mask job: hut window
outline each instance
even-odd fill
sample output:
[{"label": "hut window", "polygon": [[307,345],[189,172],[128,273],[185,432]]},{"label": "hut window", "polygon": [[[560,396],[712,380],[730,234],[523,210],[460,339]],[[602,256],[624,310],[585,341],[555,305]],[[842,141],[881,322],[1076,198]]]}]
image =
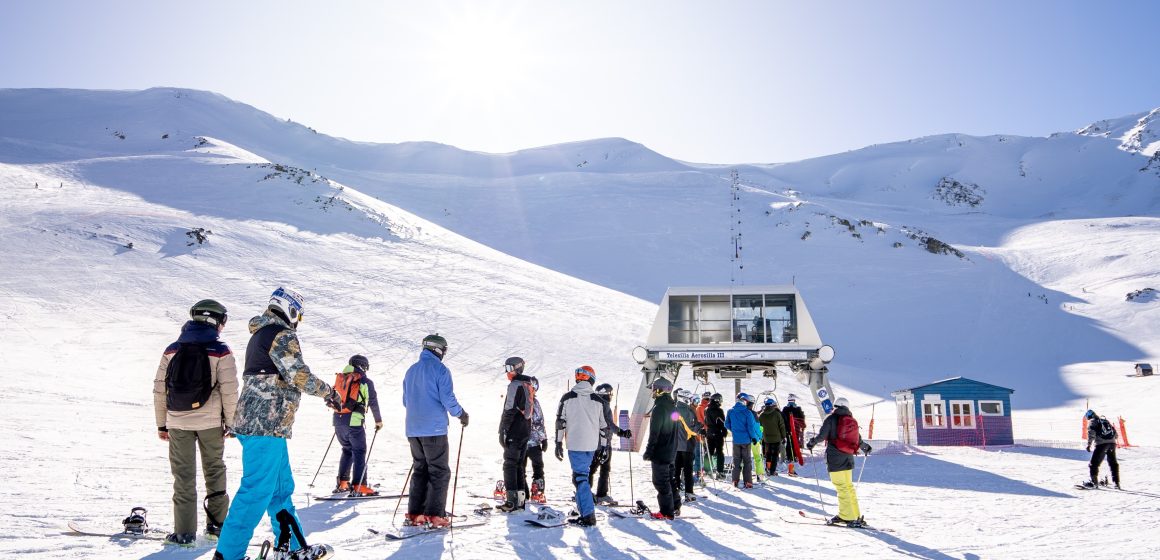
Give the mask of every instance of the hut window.
[{"label": "hut window", "polygon": [[951,421],[952,428],[967,429],[974,429],[973,405],[972,401],[950,401]]},{"label": "hut window", "polygon": [[985,416],[1002,416],[1004,413],[1004,409],[1003,402],[997,400],[989,401],[979,400],[979,414]]},{"label": "hut window", "polygon": [[934,401],[928,401],[924,400],[922,403],[923,417],[923,428],[945,428],[943,404],[942,400]]}]

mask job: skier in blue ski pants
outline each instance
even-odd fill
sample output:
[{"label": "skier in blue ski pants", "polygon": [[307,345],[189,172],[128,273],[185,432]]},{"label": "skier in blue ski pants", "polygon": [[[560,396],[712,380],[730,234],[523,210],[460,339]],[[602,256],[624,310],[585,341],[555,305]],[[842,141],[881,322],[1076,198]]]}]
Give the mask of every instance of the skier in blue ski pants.
[{"label": "skier in blue ski pants", "polygon": [[[300,526],[297,514],[291,498],[295,487],[289,460],[286,439],[271,436],[238,435],[237,439],[243,447],[243,476],[241,485],[233,500],[216,549],[226,559],[243,558],[254,530],[264,514],[268,514],[276,540],[282,538],[280,524],[276,517],[280,511],[286,510]],[[291,551],[302,547],[292,535],[288,535]]]}]

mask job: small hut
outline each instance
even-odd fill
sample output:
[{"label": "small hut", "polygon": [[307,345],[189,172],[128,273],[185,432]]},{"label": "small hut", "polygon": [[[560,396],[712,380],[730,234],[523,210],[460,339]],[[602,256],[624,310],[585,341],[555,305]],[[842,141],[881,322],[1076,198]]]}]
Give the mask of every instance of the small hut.
[{"label": "small hut", "polygon": [[1013,433],[1010,397],[1015,390],[961,377],[957,377],[893,392],[898,410],[899,441],[912,445],[970,446],[1013,445]]}]

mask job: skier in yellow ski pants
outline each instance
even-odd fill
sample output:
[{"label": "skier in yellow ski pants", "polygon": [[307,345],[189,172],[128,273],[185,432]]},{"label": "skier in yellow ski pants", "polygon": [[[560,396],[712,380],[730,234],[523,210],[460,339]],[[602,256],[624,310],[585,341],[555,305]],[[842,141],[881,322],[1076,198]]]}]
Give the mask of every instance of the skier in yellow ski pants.
[{"label": "skier in yellow ski pants", "polygon": [[811,453],[816,444],[822,441],[827,442],[826,461],[831,481],[836,489],[839,502],[839,513],[831,519],[831,523],[844,523],[852,527],[860,527],[865,524],[860,512],[852,478],[854,463],[854,453],[861,451],[868,455],[872,448],[860,438],[858,425],[848,407],[848,401],[844,398],[837,398],[832,412],[824,421],[818,434],[809,440],[806,446]]}]

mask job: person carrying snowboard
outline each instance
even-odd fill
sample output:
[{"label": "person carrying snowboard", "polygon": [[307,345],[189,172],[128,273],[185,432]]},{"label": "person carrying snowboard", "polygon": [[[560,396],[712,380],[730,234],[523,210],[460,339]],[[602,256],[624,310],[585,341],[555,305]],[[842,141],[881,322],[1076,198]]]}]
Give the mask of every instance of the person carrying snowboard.
[{"label": "person carrying snowboard", "polygon": [[503,450],[503,478],[506,491],[506,501],[496,509],[505,513],[525,508],[525,502],[529,495],[525,470],[529,441],[531,437],[534,412],[534,391],[531,378],[523,374],[525,363],[521,357],[512,356],[505,361],[504,370],[509,381],[499,428],[499,442]]},{"label": "person carrying snowboard", "polygon": [[605,383],[597,386],[593,392],[603,401],[606,411],[606,422],[609,427],[606,434],[602,434],[601,444],[594,456],[589,472],[590,480],[597,478],[594,500],[596,504],[611,505],[616,502],[609,496],[610,486],[611,455],[611,438],[614,434],[620,437],[631,437],[631,430],[621,430],[614,420],[611,409],[611,404],[613,389],[612,385]]},{"label": "person carrying snowboard", "polygon": [[334,553],[328,545],[306,545],[292,499],[294,483],[287,446],[302,393],[313,395],[334,403],[338,396],[329,385],[312,374],[304,362],[296,330],[302,319],[304,300],[296,291],[280,286],[271,296],[266,311],[250,320],[249,329],[252,335],[248,343],[243,377],[244,383],[238,403],[233,429],[242,447],[243,477],[223,526],[215,554],[215,560],[242,560],[257,524],[267,512],[283,559],[310,560]]},{"label": "person carrying snowboard", "polygon": [[819,433],[807,442],[806,447],[811,452],[816,444],[823,441],[827,443],[826,462],[831,481],[836,489],[839,505],[838,514],[831,519],[830,523],[845,523],[851,527],[862,527],[865,523],[860,511],[852,477],[854,465],[854,454],[860,451],[869,456],[872,447],[861,439],[857,422],[852,416],[847,398],[842,397],[835,400],[835,407],[831,414],[824,420]]},{"label": "person carrying snowboard", "polygon": [[369,377],[369,360],[361,355],[353,355],[341,373],[337,374],[334,387],[338,394],[339,403],[328,403],[334,411],[333,422],[336,437],[342,449],[339,465],[335,493],[348,492],[350,496],[370,496],[378,493],[366,484],[369,477],[366,470],[367,451],[365,421],[368,409],[374,415],[376,433],[382,428],[383,423],[373,382]]},{"label": "person carrying snowboard", "polygon": [[752,397],[745,393],[740,393],[735,404],[728,413],[725,422],[726,426],[732,435],[733,445],[733,460],[732,481],[734,486],[740,488],[743,474],[744,478],[744,489],[753,488],[753,458],[751,446],[758,443],[761,438],[760,427],[753,413],[747,406],[752,401]]},{"label": "person carrying snowboard", "polygon": [[724,479],[724,455],[723,450],[725,438],[728,434],[725,423],[725,413],[722,407],[723,396],[715,392],[711,397],[710,402],[705,411],[705,427],[710,461],[715,470],[716,479]]},{"label": "person carrying snowboard", "polygon": [[532,478],[529,499],[537,503],[542,503],[546,502],[545,491],[545,482],[543,453],[547,451],[548,443],[542,408],[538,397],[539,383],[537,378],[531,377],[533,404],[532,427],[531,435],[528,442],[523,467],[526,476],[526,464],[530,460],[532,467]]},{"label": "person carrying snowboard", "polygon": [[673,387],[672,382],[663,377],[658,377],[650,385],[654,402],[650,420],[649,438],[643,456],[644,460],[652,462],[652,483],[657,492],[658,511],[651,514],[653,518],[671,520],[679,514],[682,501],[676,496],[677,489],[674,479],[675,461],[682,428],[679,421],[680,417],[671,394]]},{"label": "person carrying snowboard", "polygon": [[596,524],[595,508],[590,480],[591,465],[597,451],[605,442],[609,428],[607,406],[601,398],[595,394],[593,387],[596,377],[593,367],[585,365],[577,368],[574,372],[575,386],[561,397],[558,408],[555,429],[555,457],[560,461],[564,461],[564,441],[567,440],[568,455],[575,492],[575,500],[580,516],[572,522],[582,526],[592,526]]},{"label": "person carrying snowboard", "polygon": [[456,399],[450,369],[442,363],[448,347],[446,339],[436,333],[423,338],[419,360],[408,369],[402,382],[402,403],[406,410],[405,429],[413,461],[408,500],[408,510],[405,515],[404,526],[427,525],[434,528],[449,527],[452,520],[446,510],[447,491],[451,476],[449,464],[448,415],[458,418],[463,428],[468,425],[469,416]]},{"label": "person carrying snowboard", "polygon": [[787,398],[787,404],[782,410],[783,419],[787,430],[787,439],[785,449],[788,475],[795,476],[795,462],[802,464],[804,460],[800,455],[800,451],[803,441],[805,426],[805,418],[804,411],[796,404],[796,395],[790,393]]},{"label": "person carrying snowboard", "polygon": [[764,406],[758,416],[758,420],[762,427],[763,437],[762,443],[767,473],[771,476],[777,476],[777,470],[781,446],[786,436],[786,431],[784,419],[775,399],[771,397],[765,400]]},{"label": "person carrying snowboard", "polygon": [[[1093,453],[1089,462],[1089,470],[1090,480],[1082,485],[1091,488],[1099,488],[1098,475],[1099,469],[1106,456],[1112,475],[1112,479],[1116,489],[1121,489],[1118,462],[1116,456],[1116,443],[1117,433],[1113,425],[1104,416],[1099,416],[1091,410],[1085,412],[1085,417],[1088,421],[1088,440],[1086,449]],[[1095,445],[1094,452],[1092,449],[1093,441]]]},{"label": "person carrying snowboard", "polygon": [[173,505],[174,531],[165,537],[165,543],[189,547],[195,544],[197,525],[196,453],[200,451],[206,494],[203,507],[207,515],[205,533],[209,539],[217,538],[229,510],[229,498],[226,493],[226,469],[223,458],[225,437],[230,434],[238,399],[236,362],[231,350],[219,337],[228,320],[226,308],[215,300],[207,299],[196,302],[189,310],[191,319],[183,325],[178,339],[163,352],[154,380],[154,407],[159,439],[168,442],[170,466],[174,481]]}]

